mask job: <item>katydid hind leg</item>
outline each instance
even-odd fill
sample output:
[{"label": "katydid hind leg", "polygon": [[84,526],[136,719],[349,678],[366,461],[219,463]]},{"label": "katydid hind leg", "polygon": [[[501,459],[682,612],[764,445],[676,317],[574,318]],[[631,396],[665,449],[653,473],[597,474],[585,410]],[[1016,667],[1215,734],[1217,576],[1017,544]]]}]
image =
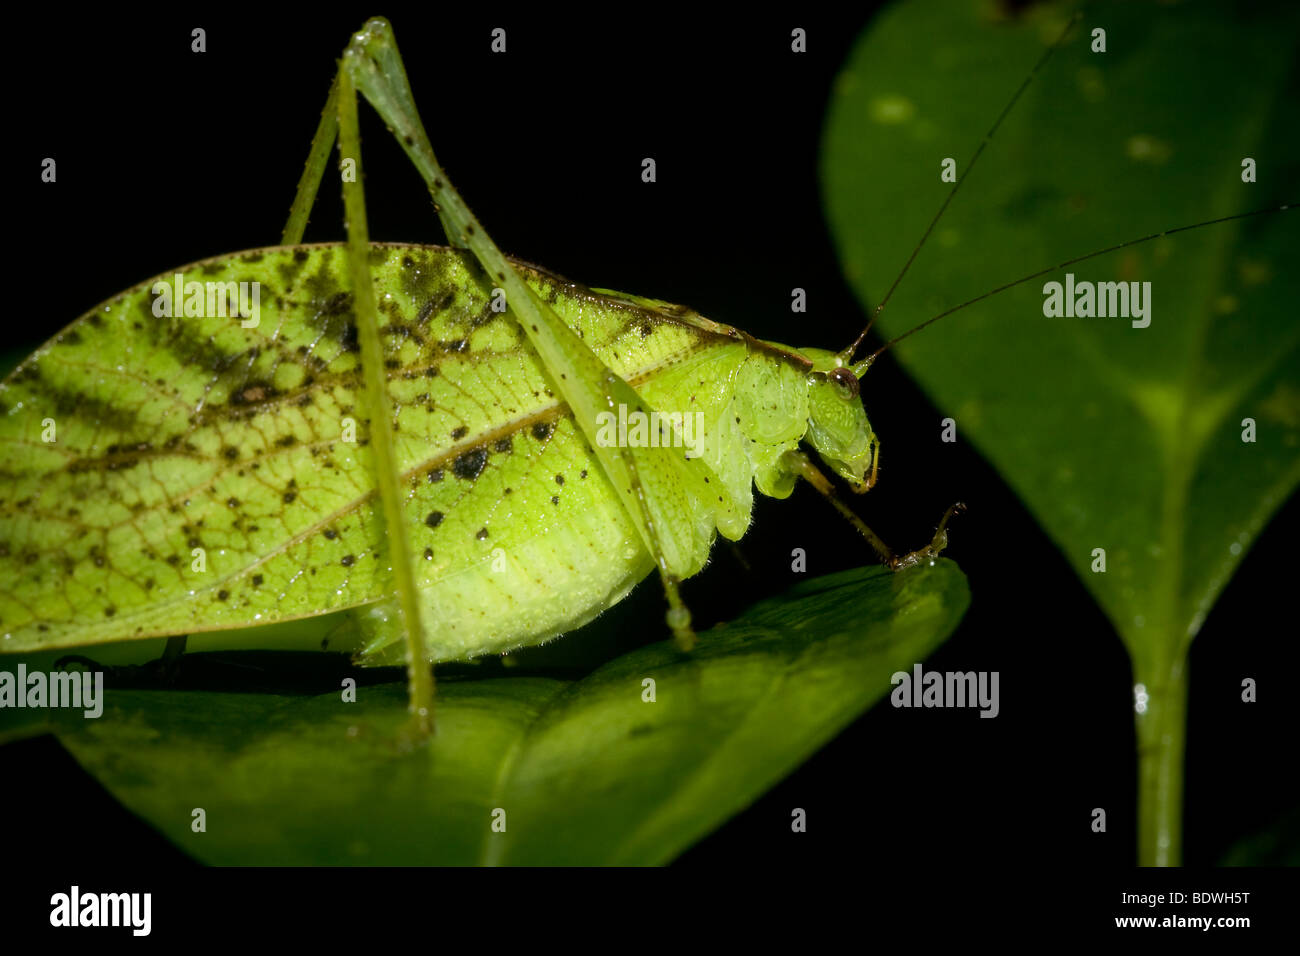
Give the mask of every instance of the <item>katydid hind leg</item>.
[{"label": "katydid hind leg", "polygon": [[659,572],[669,605],[667,621],[679,646],[687,649],[695,644],[689,613],[678,592],[678,581],[692,571],[690,557],[699,554],[700,530],[686,522],[668,527],[669,522],[656,521],[648,500],[652,493],[646,466],[653,469],[698,471],[703,465],[668,461],[664,449],[648,449],[665,460],[641,458],[641,468],[637,463],[638,451],[598,447],[596,417],[599,411],[620,404],[641,406],[639,395],[601,361],[570,327],[530,290],[469,209],[437,161],[413,99],[389,23],[372,19],[354,38],[344,56],[344,66],[360,93],[376,108],[424,179],[450,244],[471,251],[489,277],[503,288],[509,308],[537,353],[590,443],[608,477],[624,498],[625,507],[638,528]]},{"label": "katydid hind leg", "polygon": [[338,134],[338,105],[339,83],[337,75],[331,86],[291,207],[290,214],[281,236],[280,245],[295,245],[301,242],[311,210],[314,205],[328,160]]},{"label": "katydid hind leg", "polygon": [[362,178],[359,128],[357,118],[357,99],[348,68],[340,70],[330,96],[337,100],[339,153],[343,163],[352,163],[352,175],[342,176],[347,232],[347,258],[370,423],[370,441],[396,591],[407,641],[407,658],[412,737],[418,741],[432,733],[434,689],[432,668],[426,656],[421,608],[412,565],[411,550],[403,518],[401,494],[397,485],[398,470],[392,427],[392,413],[374,290],[369,263],[369,239]]},{"label": "katydid hind leg", "polygon": [[[349,271],[354,289],[359,341],[362,345],[363,371],[367,374],[372,422],[379,423],[378,433],[371,436],[376,453],[377,478],[385,508],[385,520],[403,622],[402,631],[407,643],[409,703],[416,740],[431,732],[434,689],[432,671],[424,656],[423,629],[400,514],[392,510],[393,489],[384,490],[390,482],[385,476],[394,474],[391,430],[386,391],[374,388],[372,370],[380,365],[377,312],[365,254],[369,239],[360,174],[360,146],[356,118],[356,91],[342,68],[333,79],[281,239],[282,246],[300,243],[334,145],[338,142],[341,159],[351,159],[356,167],[354,176],[342,178],[347,217]],[[382,458],[390,459],[387,468],[378,460]]]}]

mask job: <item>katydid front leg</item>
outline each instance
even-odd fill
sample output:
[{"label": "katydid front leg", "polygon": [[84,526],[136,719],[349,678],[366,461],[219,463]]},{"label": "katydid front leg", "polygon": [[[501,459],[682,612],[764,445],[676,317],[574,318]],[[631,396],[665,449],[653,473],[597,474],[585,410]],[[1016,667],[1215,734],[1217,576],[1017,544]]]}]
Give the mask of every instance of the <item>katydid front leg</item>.
[{"label": "katydid front leg", "polygon": [[835,508],[868,542],[890,569],[897,571],[923,563],[928,563],[937,558],[947,545],[947,525],[954,515],[965,510],[965,505],[959,501],[946,510],[929,544],[915,551],[899,556],[851,509],[839,497],[832,483],[813,463],[803,451],[795,450],[786,453],[784,459],[787,469],[803,478]]}]

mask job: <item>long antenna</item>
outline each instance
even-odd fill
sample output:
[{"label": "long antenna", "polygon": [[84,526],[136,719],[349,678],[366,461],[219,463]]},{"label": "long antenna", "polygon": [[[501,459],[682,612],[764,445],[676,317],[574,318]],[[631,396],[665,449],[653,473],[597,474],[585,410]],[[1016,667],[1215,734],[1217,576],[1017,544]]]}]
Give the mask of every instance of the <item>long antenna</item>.
[{"label": "long antenna", "polygon": [[1054,43],[1046,49],[1004,108],[979,145],[923,234],[907,261],[881,301],[875,308],[867,324],[851,345],[839,354],[845,363],[849,363],[905,276],[958,191],[970,175],[984,150],[999,128],[1051,55],[1062,45],[1074,26],[1082,18],[1082,10],[1078,10],[1072,17]]},{"label": "long antenna", "polygon": [[860,377],[879,355],[906,338],[945,317],[992,296],[1024,283],[1078,263],[1121,249],[1179,233],[1233,221],[1300,208],[1300,202],[1290,202],[1283,205],[1227,216],[1170,229],[1125,241],[1084,255],[1078,256],[1004,284],[936,315],[887,342],[866,358],[852,367],[855,375]]}]

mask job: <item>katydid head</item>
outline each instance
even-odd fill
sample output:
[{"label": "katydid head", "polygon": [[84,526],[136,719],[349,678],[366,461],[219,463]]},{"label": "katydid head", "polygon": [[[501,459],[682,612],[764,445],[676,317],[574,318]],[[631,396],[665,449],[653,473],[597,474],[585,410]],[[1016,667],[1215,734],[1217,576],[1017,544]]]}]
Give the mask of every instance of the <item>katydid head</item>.
[{"label": "katydid head", "polygon": [[859,395],[858,373],[843,362],[841,355],[823,349],[799,349],[802,355],[812,361],[814,367],[808,376],[808,427],[805,438],[830,468],[859,493],[867,491],[876,481],[879,456],[879,442],[872,430]]}]

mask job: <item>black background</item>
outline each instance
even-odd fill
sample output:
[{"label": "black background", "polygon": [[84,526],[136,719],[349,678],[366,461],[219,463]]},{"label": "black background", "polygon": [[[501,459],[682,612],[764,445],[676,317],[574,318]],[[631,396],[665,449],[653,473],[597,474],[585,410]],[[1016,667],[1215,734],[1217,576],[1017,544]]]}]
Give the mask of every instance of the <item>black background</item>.
[{"label": "black background", "polygon": [[[388,10],[432,141],[446,170],[503,250],[585,283],[677,301],[762,337],[839,349],[855,335],[863,316],[839,272],[820,209],[816,167],[823,111],[835,72],[875,8],[870,3],[833,19],[798,7],[736,17],[629,5],[578,18],[436,5]],[[850,865],[864,874],[923,869],[1126,866],[1135,858],[1135,766],[1129,662],[1115,633],[1068,565],[989,465],[965,443],[941,444],[937,423],[943,416],[889,359],[863,381],[864,402],[885,450],[880,484],[854,507],[895,548],[919,547],[948,503],[967,501],[948,553],[968,573],[974,602],[959,630],[926,667],[1001,672],[1001,716],[981,721],[974,711],[874,709],[762,799],[679,858],[680,867]],[[24,353],[77,316],[125,287],[199,258],[276,242],[340,51],[367,12],[300,12],[78,16],[24,73],[11,107],[18,127],[9,147],[21,206],[9,226],[20,247],[5,343]],[[1233,842],[1300,804],[1293,771],[1295,710],[1288,697],[1297,662],[1290,600],[1298,506],[1293,500],[1261,536],[1212,612],[1192,652],[1185,861],[1212,865]],[[96,864],[121,859],[162,873],[189,860],[122,809],[49,738],[8,746],[0,757],[0,819],[32,821],[9,847]],[[784,502],[761,500],[739,556],[724,544],[684,593],[703,627],[791,584],[790,549],[805,547],[811,576],[873,561],[867,547],[807,488]],[[367,106],[363,108],[365,183],[373,239],[443,242],[421,182]],[[647,584],[596,625],[633,641],[661,640],[662,594]],[[342,239],[341,201],[326,191],[307,231],[308,242]],[[793,286],[808,289],[810,311],[792,328],[788,302]],[[1258,678],[1260,703],[1240,704],[1240,679]],[[791,27],[808,29],[808,54],[790,54]],[[58,184],[39,183],[39,160],[57,158]],[[494,26],[508,29],[508,54],[488,52]],[[790,833],[790,808],[807,809],[809,832]],[[641,157],[656,157],[658,183],[640,182]],[[208,53],[190,53],[190,29],[206,28]],[[1107,808],[1108,833],[1090,832],[1091,808]],[[602,638],[567,638],[584,653]]]}]

